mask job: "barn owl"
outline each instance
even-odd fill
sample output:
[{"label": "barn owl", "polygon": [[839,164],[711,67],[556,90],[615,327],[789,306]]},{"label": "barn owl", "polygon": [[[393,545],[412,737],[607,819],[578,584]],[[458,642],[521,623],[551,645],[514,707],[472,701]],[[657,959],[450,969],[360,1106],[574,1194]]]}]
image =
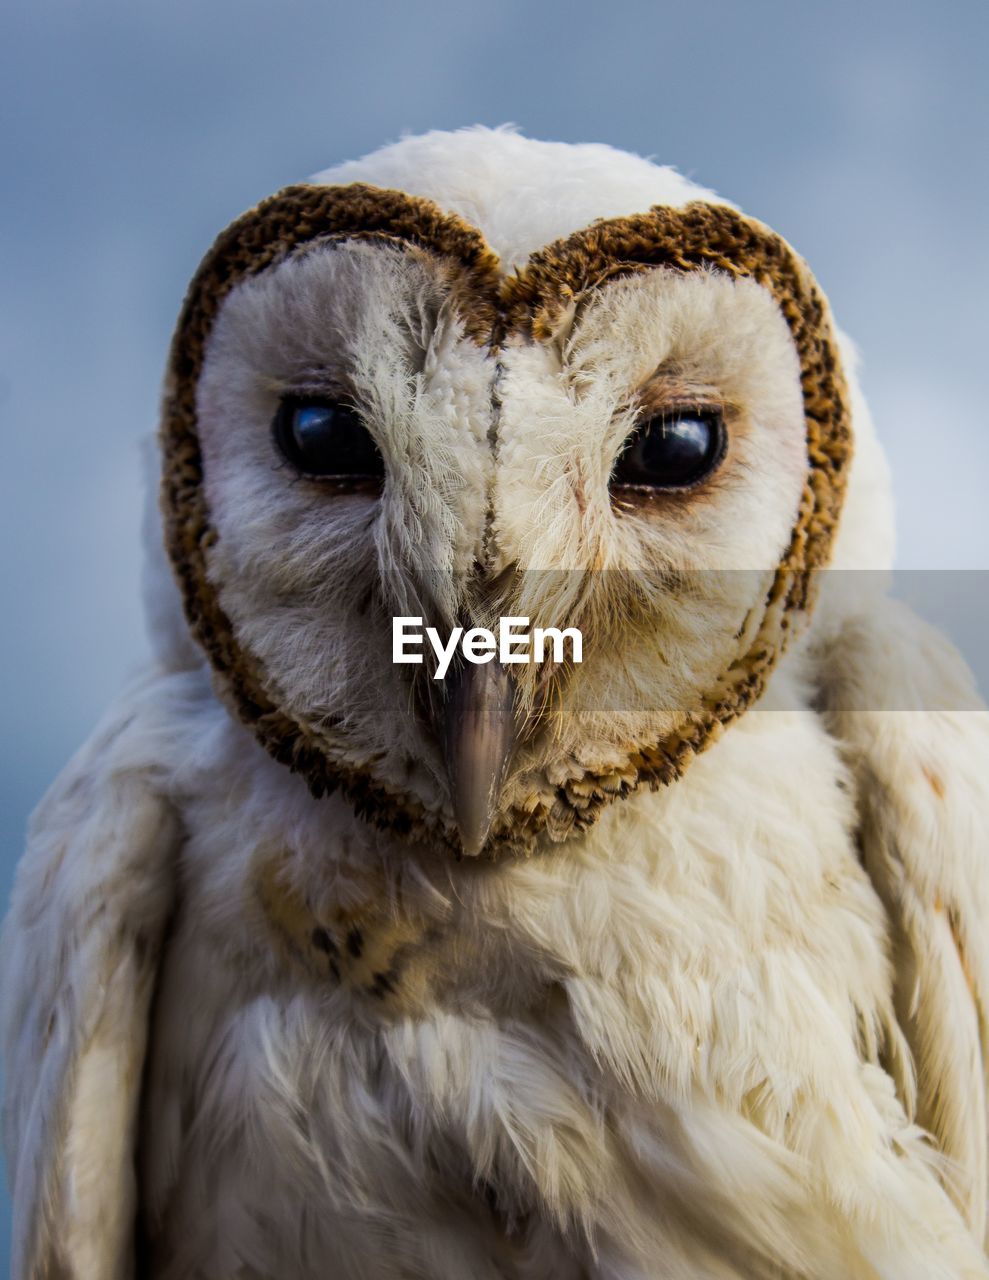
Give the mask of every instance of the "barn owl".
[{"label": "barn owl", "polygon": [[[946,641],[872,586],[892,560],[888,474],[855,375],[855,359],[806,263],[771,229],[669,169],[604,146],[544,144],[503,129],[413,136],[271,196],[220,234],[189,288],[169,359],[159,437],[162,481],[149,524],[147,599],[155,656],[52,787],[34,816],[4,932],[5,1133],[13,1192],[15,1277],[333,1280],[967,1280],[987,1276],[986,1050],[989,955],[985,803],[989,731],[963,663]],[[455,656],[448,668],[392,661],[393,620],[409,617],[447,638],[509,618],[580,631],[584,651],[526,664]]]}]

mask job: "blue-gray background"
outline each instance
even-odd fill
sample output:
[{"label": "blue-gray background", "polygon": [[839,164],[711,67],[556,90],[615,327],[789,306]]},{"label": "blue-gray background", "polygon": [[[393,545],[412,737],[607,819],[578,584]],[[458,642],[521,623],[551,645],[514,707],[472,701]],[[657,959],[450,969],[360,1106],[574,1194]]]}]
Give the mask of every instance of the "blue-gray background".
[{"label": "blue-gray background", "polygon": [[[989,264],[989,148],[986,136],[989,7],[984,0],[816,0],[652,0],[459,0],[333,2],[6,0],[0,20],[0,464],[3,756],[0,766],[0,903],[6,898],[27,812],[145,650],[138,600],[140,491],[137,440],[154,425],[160,369],[185,284],[218,228],[275,188],[415,130],[512,121],[532,135],[570,141],[606,141],[676,165],[775,226],[807,256],[865,357],[864,381],[891,457],[900,506],[900,565],[921,568],[989,567],[989,411],[986,406]],[[7,1254],[5,1207],[0,1215],[0,1258]]]}]

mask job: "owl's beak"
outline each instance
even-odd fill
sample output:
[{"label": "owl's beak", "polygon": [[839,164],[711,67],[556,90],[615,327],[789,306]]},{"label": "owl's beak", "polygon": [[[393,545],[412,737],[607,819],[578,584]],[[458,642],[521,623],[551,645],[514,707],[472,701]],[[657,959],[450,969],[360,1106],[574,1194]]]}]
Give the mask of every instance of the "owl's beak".
[{"label": "owl's beak", "polygon": [[497,810],[502,789],[517,741],[515,684],[507,668],[495,660],[484,664],[464,662],[447,674],[441,718],[441,739],[449,779],[453,809],[464,853],[470,857],[479,854],[487,841]]}]

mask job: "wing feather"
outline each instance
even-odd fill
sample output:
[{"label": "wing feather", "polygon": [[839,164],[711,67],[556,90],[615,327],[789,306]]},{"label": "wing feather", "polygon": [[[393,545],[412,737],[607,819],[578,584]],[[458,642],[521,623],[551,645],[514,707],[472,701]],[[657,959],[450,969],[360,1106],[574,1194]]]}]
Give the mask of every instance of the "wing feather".
[{"label": "wing feather", "polygon": [[161,943],[172,904],[177,822],[169,805],[155,790],[146,720],[135,708],[133,694],[123,700],[56,781],[32,818],[26,852],[19,867],[2,941],[5,1069],[4,1131],[14,1203],[13,1277],[84,1277],[103,1280],[130,1275],[133,1265],[133,1232],[136,1201],[134,1146],[149,1013]]},{"label": "wing feather", "polygon": [[896,1010],[914,1058],[917,1120],[930,1132],[944,1156],[943,1180],[979,1240],[986,1238],[987,1219],[989,1007],[989,712],[979,700],[970,671],[952,644],[898,602],[889,601],[847,621],[832,636],[823,654],[824,696],[829,724],[845,748],[857,785],[862,859],[889,916]]}]

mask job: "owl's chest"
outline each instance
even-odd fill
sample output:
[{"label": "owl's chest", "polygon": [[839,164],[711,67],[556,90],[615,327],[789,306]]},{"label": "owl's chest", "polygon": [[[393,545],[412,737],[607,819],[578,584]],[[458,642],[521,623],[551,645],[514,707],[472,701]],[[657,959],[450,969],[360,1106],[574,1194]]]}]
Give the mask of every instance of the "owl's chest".
[{"label": "owl's chest", "polygon": [[[804,1075],[830,1055],[855,1053],[859,1025],[880,1018],[888,997],[882,913],[855,857],[852,807],[835,749],[809,713],[755,712],[694,765],[677,788],[616,804],[589,834],[520,862],[453,864],[402,848],[385,849],[341,808],[337,834],[317,836],[250,810],[250,797],[225,797],[212,824],[206,798],[191,816],[185,891],[158,995],[146,1105],[145,1184],[152,1227],[184,1258],[180,1224],[197,1210],[198,1179],[222,1179],[243,1210],[278,1222],[280,1237],[319,1212],[329,1234],[322,1247],[341,1259],[353,1246],[341,1221],[359,1222],[365,1206],[377,1204],[424,1239],[423,1214],[447,1215],[451,1202],[497,1236],[540,1204],[539,1172],[517,1165],[518,1143],[577,1144],[568,1157],[596,1180],[604,1163],[629,1157],[596,1149],[603,1109],[617,1118],[645,1107],[660,1133],[699,1096],[720,1093],[740,1109],[772,1079],[787,1085],[762,1101],[761,1128],[781,1135]],[[497,1181],[507,1216],[501,1225],[475,1203],[477,1186]],[[398,1167],[415,1183],[414,1208],[394,1181]],[[281,1214],[266,1211],[271,1196],[286,1200]]]},{"label": "owl's chest", "polygon": [[[749,989],[757,963],[780,953],[812,972],[842,1005],[862,986],[860,973],[842,968],[843,955],[876,954],[877,980],[885,938],[884,914],[857,857],[854,798],[836,748],[811,712],[792,707],[752,712],[693,764],[679,784],[613,804],[589,832],[520,860],[452,862],[447,855],[387,838],[358,820],[344,801],[330,800],[280,810],[250,775],[205,791],[188,809],[181,908],[162,984],[182,1001],[215,990],[230,1011],[252,1000],[304,1001],[320,1021],[346,1020],[376,1036],[383,1028],[437,1012],[519,1019],[551,1000],[593,987],[616,1018],[626,1018],[629,990],[647,987],[677,998],[694,989],[701,1006],[726,985]],[[187,989],[192,954],[203,977]],[[282,771],[264,761],[266,772],[282,782]]]}]

